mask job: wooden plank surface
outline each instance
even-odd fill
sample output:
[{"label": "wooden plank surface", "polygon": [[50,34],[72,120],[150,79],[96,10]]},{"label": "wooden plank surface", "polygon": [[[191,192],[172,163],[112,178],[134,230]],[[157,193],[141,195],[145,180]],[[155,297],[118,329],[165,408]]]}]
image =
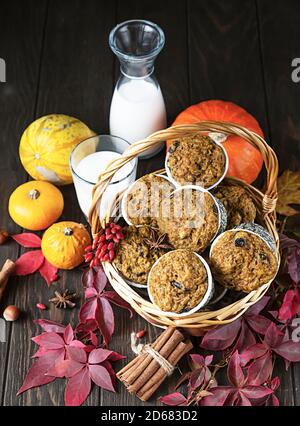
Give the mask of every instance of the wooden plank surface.
[{"label": "wooden plank surface", "polygon": [[[0,56],[6,60],[6,83],[0,84],[0,142],[1,150],[0,173],[1,208],[1,220],[0,227],[12,233],[22,232],[20,228],[12,222],[8,216],[7,207],[9,196],[16,186],[26,181],[26,173],[21,165],[18,155],[18,148],[20,137],[27,124],[33,120],[35,116],[38,89],[40,61],[46,8],[46,1],[42,0],[38,4],[33,1],[19,3],[12,1],[1,5],[0,22]],[[7,378],[12,374],[16,377],[24,375],[25,365],[31,355],[29,339],[23,335],[24,320],[11,324],[6,323],[6,343],[0,343],[0,399],[2,404],[4,399],[4,395],[14,390],[10,388],[11,383]],[[28,312],[27,301],[24,299],[26,284],[16,279],[9,282],[3,306],[13,303],[18,299],[18,305],[24,312]],[[18,256],[19,250],[16,244],[11,243],[1,247],[0,258],[1,266],[7,257],[15,260]],[[16,363],[12,366],[8,357],[14,350]],[[17,347],[12,344],[13,334],[18,336]],[[32,326],[30,319],[26,317],[25,321]]]},{"label": "wooden plank surface", "polygon": [[[7,83],[0,85],[0,142],[3,159],[0,163],[1,215],[0,227],[15,232],[21,231],[8,218],[6,207],[9,195],[15,186],[26,181],[27,177],[18,159],[17,150],[20,136],[24,128],[35,118],[48,113],[65,113],[80,118],[98,133],[107,133],[110,100],[118,72],[118,64],[108,46],[108,33],[115,24],[127,19],[142,18],[151,20],[162,26],[166,35],[166,46],[157,59],[156,73],[166,100],[169,125],[181,110],[190,104],[207,99],[224,99],[236,102],[257,117],[269,141],[278,153],[282,169],[289,167],[299,170],[299,125],[298,104],[300,85],[291,82],[291,60],[299,55],[298,46],[300,28],[295,11],[299,11],[299,1],[244,0],[242,8],[240,1],[194,0],[165,1],[153,0],[115,0],[103,3],[96,0],[50,1],[43,0],[39,2],[11,2],[2,8],[0,16],[0,56],[7,60]],[[49,290],[39,275],[12,281],[6,303],[17,303],[26,314],[22,320],[7,327],[8,344],[0,344],[0,384],[0,402],[5,405],[63,405],[62,382],[58,381],[45,387],[29,391],[19,398],[15,396],[31,363],[30,357],[34,351],[34,345],[29,339],[40,330],[32,322],[33,318],[43,317],[76,325],[77,310],[70,312],[57,310],[52,306],[49,311],[41,312],[34,307],[37,302],[46,303],[56,288],[76,290],[81,293],[80,272],[60,273],[60,280]],[[116,309],[116,330],[111,347],[129,357],[133,356],[129,347],[131,331],[146,328],[151,341],[160,332],[137,316],[130,321],[126,312]],[[280,363],[276,370],[282,379],[280,399],[284,405],[300,405],[299,366],[294,366],[287,374]],[[114,395],[95,387],[86,405],[137,405],[142,404],[119,385],[119,393]],[[65,204],[63,219],[85,221],[78,207],[73,186],[63,188]],[[152,160],[139,162],[139,175],[163,166],[164,151]],[[16,258],[18,251],[16,244],[10,243],[0,249],[1,264],[9,256]],[[157,393],[162,395],[173,388],[175,376]],[[155,399],[146,404],[154,405]]]},{"label": "wooden plank surface", "polygon": [[[299,113],[300,83],[293,82],[291,75],[294,68],[291,65],[294,58],[299,58],[299,41],[300,37],[299,14],[294,12],[299,9],[299,2],[292,0],[282,2],[275,0],[271,9],[267,0],[257,1],[259,26],[262,50],[262,56],[264,68],[267,104],[272,142],[278,156],[281,171],[287,169],[300,170],[300,126]],[[280,374],[284,368],[282,364],[277,365],[276,372],[281,378],[280,396],[283,405],[300,405],[300,366],[298,362],[290,368],[289,374]]]}]

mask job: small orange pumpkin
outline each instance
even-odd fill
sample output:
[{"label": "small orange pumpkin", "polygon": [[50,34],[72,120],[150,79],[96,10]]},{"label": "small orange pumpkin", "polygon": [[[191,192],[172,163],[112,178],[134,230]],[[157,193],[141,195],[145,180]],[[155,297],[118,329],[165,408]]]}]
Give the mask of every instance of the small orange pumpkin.
[{"label": "small orange pumpkin", "polygon": [[[241,107],[233,103],[219,100],[208,100],[191,106],[179,114],[172,125],[189,124],[206,120],[213,120],[223,122],[227,121],[241,125],[263,137],[263,132],[256,119]],[[243,138],[233,135],[229,135],[223,143],[229,158],[229,164],[227,176],[233,176],[243,180],[250,184],[257,178],[262,168],[263,162],[263,158],[260,152]],[[167,145],[170,144],[168,140]]]},{"label": "small orange pumpkin", "polygon": [[83,224],[70,221],[64,221],[53,224],[49,229],[47,229],[43,236],[41,245],[42,251],[46,259],[54,266],[60,269],[72,269],[81,264],[84,260],[85,248],[91,244],[91,239],[89,234]]},{"label": "small orange pumpkin", "polygon": [[44,229],[50,226],[59,218],[62,213],[64,205],[64,202],[62,194],[58,188],[48,182],[42,181],[31,181],[21,185],[14,190],[9,199],[9,213],[14,222],[26,229],[35,231]]}]

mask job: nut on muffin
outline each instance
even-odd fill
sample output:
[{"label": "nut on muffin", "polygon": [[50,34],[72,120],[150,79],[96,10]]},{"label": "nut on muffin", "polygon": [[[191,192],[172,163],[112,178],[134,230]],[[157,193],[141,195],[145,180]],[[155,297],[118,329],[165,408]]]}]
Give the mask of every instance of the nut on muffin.
[{"label": "nut on muffin", "polygon": [[157,221],[160,232],[167,235],[168,241],[175,249],[181,249],[188,248],[193,251],[201,253],[206,249],[218,231],[219,225],[219,213],[214,200],[210,193],[206,192],[202,192],[195,189],[182,188],[184,189],[174,192],[171,198],[162,201],[161,215]]},{"label": "nut on muffin", "polygon": [[211,249],[210,256],[210,265],[217,280],[226,287],[245,292],[250,292],[269,282],[275,275],[277,271],[278,262],[273,252],[266,242],[259,236],[243,230],[228,230],[218,237]]},{"label": "nut on muffin", "polygon": [[174,185],[166,179],[152,173],[144,176],[137,180],[131,187],[129,191],[127,191],[124,199],[123,208],[130,223],[136,226],[139,225],[148,225],[156,227],[157,225],[157,218],[159,214],[160,203],[164,198],[169,197],[174,190]]},{"label": "nut on muffin", "polygon": [[210,137],[197,134],[196,135],[174,140],[169,147],[166,165],[168,174],[173,179],[180,185],[197,185],[206,189],[211,187],[217,183],[222,177],[226,169],[226,158],[222,147],[214,142]]},{"label": "nut on muffin", "polygon": [[227,229],[231,229],[243,223],[247,223],[255,221],[256,216],[256,208],[250,196],[245,189],[240,186],[234,185],[222,185],[224,184],[218,186],[213,190],[213,194],[221,201],[225,208],[227,213]]},{"label": "nut on muffin", "polygon": [[153,229],[147,226],[138,227],[130,226],[124,229],[125,238],[120,241],[114,261],[115,265],[125,278],[129,280],[137,283],[146,285],[149,272],[155,261],[165,253],[169,247],[161,241],[160,247],[157,247],[153,244],[154,240],[158,240],[159,237]]},{"label": "nut on muffin", "polygon": [[148,289],[152,297],[154,302],[162,311],[178,313],[188,312],[200,303],[207,291],[208,287],[208,278],[206,269],[197,255],[191,251],[182,249],[169,252],[165,256],[161,257],[151,270],[148,281]]}]

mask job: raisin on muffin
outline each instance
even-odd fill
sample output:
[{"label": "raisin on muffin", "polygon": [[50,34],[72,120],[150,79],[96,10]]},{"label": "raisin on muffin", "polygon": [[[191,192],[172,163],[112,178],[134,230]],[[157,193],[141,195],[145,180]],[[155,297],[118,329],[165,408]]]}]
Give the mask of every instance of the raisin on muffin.
[{"label": "raisin on muffin", "polygon": [[210,254],[210,265],[217,280],[226,287],[245,292],[250,292],[269,282],[275,276],[278,266],[278,262],[276,257],[271,249],[263,239],[253,233],[242,230],[228,230],[221,235],[212,246]]},{"label": "raisin on muffin", "polygon": [[155,304],[163,311],[179,313],[187,312],[192,309],[200,303],[206,293],[208,286],[208,278],[206,269],[197,255],[191,251],[182,249],[169,252],[165,256],[161,257],[157,263],[153,267],[149,275],[148,286],[151,295]]},{"label": "raisin on muffin", "polygon": [[183,185],[191,184],[192,185],[198,185],[206,189],[217,183],[223,177],[226,167],[226,159],[225,154],[221,146],[217,144],[208,136],[197,134],[191,137],[186,137],[172,142],[168,150],[167,165],[168,173],[178,184]]}]

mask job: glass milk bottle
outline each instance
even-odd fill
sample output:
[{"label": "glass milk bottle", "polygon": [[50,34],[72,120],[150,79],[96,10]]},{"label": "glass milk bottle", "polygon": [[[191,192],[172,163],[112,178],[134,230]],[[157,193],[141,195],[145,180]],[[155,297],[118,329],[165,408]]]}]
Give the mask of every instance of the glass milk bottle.
[{"label": "glass milk bottle", "polygon": [[[162,93],[159,85],[153,74],[155,59],[164,46],[165,39],[163,31],[154,23],[143,20],[130,20],[117,25],[111,32],[109,38],[110,47],[120,61],[121,74],[114,91],[110,111],[110,131],[111,135],[119,136],[131,143],[145,138],[154,132],[166,128],[166,109]],[[163,146],[163,142],[160,146],[148,149],[138,158],[150,158],[160,151]]]}]

